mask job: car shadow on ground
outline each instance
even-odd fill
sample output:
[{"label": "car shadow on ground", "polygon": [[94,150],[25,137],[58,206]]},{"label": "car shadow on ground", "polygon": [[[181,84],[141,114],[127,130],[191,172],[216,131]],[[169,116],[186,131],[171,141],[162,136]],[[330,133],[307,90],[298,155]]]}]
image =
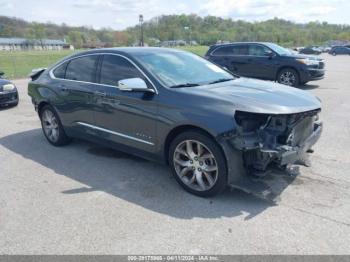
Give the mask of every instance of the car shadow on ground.
[{"label": "car shadow on ground", "polygon": [[16,108],[17,105],[5,105],[7,106],[1,105],[0,108],[0,112],[3,111],[9,110],[15,108]]},{"label": "car shadow on ground", "polygon": [[304,84],[306,85],[301,85],[297,88],[299,88],[303,90],[311,90],[319,88],[319,85],[315,84]]},{"label": "car shadow on ground", "polygon": [[170,173],[168,167],[120,152],[105,148],[89,142],[74,140],[70,145],[63,147],[53,147],[45,140],[40,128],[10,135],[0,139],[0,144],[9,150],[54,171],[58,175],[63,175],[84,184],[77,188],[68,188],[60,192],[67,195],[86,194],[97,191],[101,191],[156,212],[183,219],[190,219],[195,217],[208,218],[243,216],[247,220],[256,216],[275,204],[261,200],[251,195],[238,190],[227,190],[222,194],[212,198],[200,198],[192,195],[182,190]]}]

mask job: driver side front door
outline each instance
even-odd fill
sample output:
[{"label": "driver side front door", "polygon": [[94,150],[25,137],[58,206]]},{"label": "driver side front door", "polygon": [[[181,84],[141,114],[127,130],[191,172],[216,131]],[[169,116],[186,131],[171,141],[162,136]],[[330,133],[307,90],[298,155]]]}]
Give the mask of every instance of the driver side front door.
[{"label": "driver side front door", "polygon": [[99,85],[96,85],[94,104],[95,109],[94,112],[95,124],[99,133],[100,137],[144,151],[152,152],[155,150],[156,136],[156,127],[157,111],[156,94],[145,92],[123,91],[118,88],[118,81],[131,78],[140,78],[144,80],[151,89],[151,84],[138,68],[128,59],[122,56],[115,54],[107,54],[102,57],[100,65]]}]

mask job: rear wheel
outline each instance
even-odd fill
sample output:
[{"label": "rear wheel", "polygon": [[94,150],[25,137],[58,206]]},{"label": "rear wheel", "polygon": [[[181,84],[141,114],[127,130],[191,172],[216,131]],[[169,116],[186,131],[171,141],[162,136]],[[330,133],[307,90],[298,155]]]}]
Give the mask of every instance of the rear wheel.
[{"label": "rear wheel", "polygon": [[285,68],[287,69],[282,69],[278,74],[277,79],[278,83],[284,84],[285,85],[297,87],[299,84],[299,76],[296,70],[295,70],[291,68]]},{"label": "rear wheel", "polygon": [[213,139],[201,132],[193,131],[188,131],[177,136],[171,144],[169,152],[169,162],[174,176],[178,183],[187,191],[193,194],[203,197],[213,196],[223,191],[227,185],[227,170],[225,157],[217,143]]},{"label": "rear wheel", "polygon": [[63,127],[59,118],[52,106],[49,105],[45,105],[40,111],[40,118],[43,132],[45,136],[50,143],[55,146],[62,146],[68,144],[70,141],[69,137],[65,134]]}]

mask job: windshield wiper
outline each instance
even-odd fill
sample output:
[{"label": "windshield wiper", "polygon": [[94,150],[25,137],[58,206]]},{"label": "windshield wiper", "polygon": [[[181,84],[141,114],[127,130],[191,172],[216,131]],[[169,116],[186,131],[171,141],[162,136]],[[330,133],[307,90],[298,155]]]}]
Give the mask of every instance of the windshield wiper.
[{"label": "windshield wiper", "polygon": [[193,83],[183,83],[185,84],[180,84],[171,86],[171,88],[175,88],[190,87],[199,86],[199,84]]},{"label": "windshield wiper", "polygon": [[234,78],[223,78],[216,80],[209,83],[209,84],[213,84],[229,81],[234,80]]}]

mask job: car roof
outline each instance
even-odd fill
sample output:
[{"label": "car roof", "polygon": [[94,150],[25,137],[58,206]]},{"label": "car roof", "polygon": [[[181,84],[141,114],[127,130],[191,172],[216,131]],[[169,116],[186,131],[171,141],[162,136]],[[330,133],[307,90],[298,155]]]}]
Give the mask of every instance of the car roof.
[{"label": "car roof", "polygon": [[225,46],[229,45],[244,44],[275,44],[271,42],[232,42],[230,43],[222,43],[211,45],[211,47]]},{"label": "car roof", "polygon": [[94,49],[86,51],[80,52],[70,57],[72,57],[91,54],[106,53],[113,53],[126,55],[141,54],[146,54],[171,52],[176,53],[180,52],[184,52],[184,51],[172,48],[152,47],[115,47],[111,48],[106,48]]},{"label": "car roof", "polygon": [[92,49],[85,51],[78,52],[63,58],[49,68],[54,68],[58,65],[65,62],[78,57],[87,55],[100,54],[110,53],[111,54],[118,54],[134,60],[133,57],[134,54],[146,54],[144,55],[155,53],[167,53],[171,52],[174,53],[185,52],[185,51],[173,48],[151,47],[115,47],[111,48],[104,48]]}]

